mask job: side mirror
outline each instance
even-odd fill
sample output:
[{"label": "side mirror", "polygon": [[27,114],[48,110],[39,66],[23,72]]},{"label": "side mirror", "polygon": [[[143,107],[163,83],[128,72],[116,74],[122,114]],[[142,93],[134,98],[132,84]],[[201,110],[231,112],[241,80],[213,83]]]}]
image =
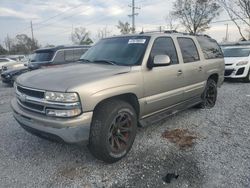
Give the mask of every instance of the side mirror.
[{"label": "side mirror", "polygon": [[167,55],[157,55],[155,56],[153,61],[154,65],[159,66],[165,66],[170,65],[171,61],[170,57]]}]

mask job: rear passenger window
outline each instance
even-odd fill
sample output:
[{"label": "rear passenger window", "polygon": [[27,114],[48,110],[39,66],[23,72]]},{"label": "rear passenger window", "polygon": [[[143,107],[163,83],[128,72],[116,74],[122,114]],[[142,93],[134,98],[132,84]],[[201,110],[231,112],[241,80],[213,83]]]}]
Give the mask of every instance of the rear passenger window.
[{"label": "rear passenger window", "polygon": [[219,46],[215,40],[210,38],[204,37],[197,37],[197,39],[202,49],[205,59],[212,59],[219,58],[223,58],[223,54]]},{"label": "rear passenger window", "polygon": [[178,42],[181,49],[182,54],[184,63],[189,63],[193,62],[198,61],[200,60],[198,51],[196,46],[194,42],[191,38],[180,38],[182,37],[178,38]]},{"label": "rear passenger window", "polygon": [[172,38],[168,37],[160,37],[156,39],[152,48],[151,55],[151,59],[152,59],[157,55],[167,55],[169,56],[171,60],[171,64],[177,64],[179,63],[178,60],[176,49],[173,41]]}]

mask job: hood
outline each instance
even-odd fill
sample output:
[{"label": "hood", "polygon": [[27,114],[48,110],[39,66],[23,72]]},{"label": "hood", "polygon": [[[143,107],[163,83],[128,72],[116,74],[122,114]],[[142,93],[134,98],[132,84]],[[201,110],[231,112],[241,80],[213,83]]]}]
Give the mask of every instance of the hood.
[{"label": "hood", "polygon": [[32,71],[22,75],[17,78],[17,83],[24,86],[32,88],[46,90],[51,91],[55,91],[66,92],[69,87],[76,86],[94,81],[100,79],[112,76],[118,74],[129,72],[131,69],[131,67],[122,66],[118,66],[97,64],[88,64],[81,63],[77,64],[71,64],[61,67],[55,67],[43,69]]},{"label": "hood", "polygon": [[225,64],[228,65],[229,64],[230,65],[235,64],[241,61],[248,61],[249,60],[248,57],[225,57],[224,60],[225,60]]}]

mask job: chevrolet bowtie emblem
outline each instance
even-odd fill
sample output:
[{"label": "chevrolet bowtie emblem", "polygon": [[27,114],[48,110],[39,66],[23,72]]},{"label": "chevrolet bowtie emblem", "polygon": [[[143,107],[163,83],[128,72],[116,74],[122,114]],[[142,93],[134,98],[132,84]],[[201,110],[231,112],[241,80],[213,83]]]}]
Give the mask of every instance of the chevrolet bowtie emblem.
[{"label": "chevrolet bowtie emblem", "polygon": [[26,100],[26,95],[22,94],[20,94],[19,97],[20,101],[25,102]]}]

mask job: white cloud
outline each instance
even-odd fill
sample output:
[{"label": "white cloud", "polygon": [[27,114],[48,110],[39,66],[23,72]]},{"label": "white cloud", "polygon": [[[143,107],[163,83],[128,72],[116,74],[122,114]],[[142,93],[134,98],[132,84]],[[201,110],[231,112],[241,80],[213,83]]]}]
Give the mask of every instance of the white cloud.
[{"label": "white cloud", "polygon": [[0,7],[0,17],[11,17],[23,19],[38,19],[39,17],[38,15],[29,13],[21,12],[11,9],[2,7]]},{"label": "white cloud", "polygon": [[106,10],[108,14],[116,16],[114,15],[120,15],[124,13],[124,9],[120,8],[122,7],[117,6],[113,6],[111,7]]}]

